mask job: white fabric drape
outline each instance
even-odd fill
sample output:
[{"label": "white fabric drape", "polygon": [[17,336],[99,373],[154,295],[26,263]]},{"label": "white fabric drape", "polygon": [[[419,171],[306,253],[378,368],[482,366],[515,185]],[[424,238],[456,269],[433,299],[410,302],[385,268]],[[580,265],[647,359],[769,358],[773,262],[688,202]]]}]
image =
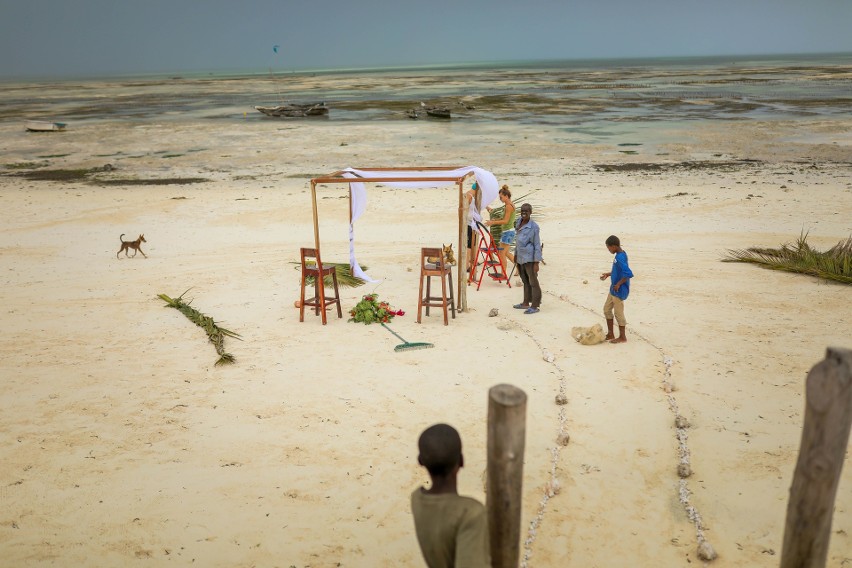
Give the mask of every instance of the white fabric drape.
[{"label": "white fabric drape", "polygon": [[[343,173],[344,177],[356,179],[360,177],[389,179],[386,183],[380,182],[374,182],[388,187],[405,188],[417,188],[440,187],[455,184],[455,181],[410,181],[404,182],[394,181],[390,178],[447,178],[458,179],[473,171],[476,182],[482,193],[481,204],[483,208],[497,199],[499,190],[497,179],[490,171],[474,166],[467,166],[453,170],[441,171],[436,170],[388,171],[375,171],[346,168]],[[378,282],[365,274],[356,260],[354,242],[354,223],[366,211],[367,203],[367,195],[365,183],[354,181],[350,183],[352,218],[349,228],[349,249],[350,263],[353,275],[368,282]],[[472,205],[470,215],[473,220],[481,220],[481,213]]]}]

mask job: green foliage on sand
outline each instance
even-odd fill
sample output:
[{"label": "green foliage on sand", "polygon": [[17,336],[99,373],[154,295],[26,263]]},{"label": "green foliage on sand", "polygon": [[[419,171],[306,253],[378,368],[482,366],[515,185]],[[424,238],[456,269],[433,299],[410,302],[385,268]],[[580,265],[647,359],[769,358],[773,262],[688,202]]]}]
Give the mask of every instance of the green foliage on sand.
[{"label": "green foliage on sand", "polygon": [[832,281],[848,284],[852,284],[852,236],[840,242],[827,251],[819,251],[811,247],[807,242],[807,233],[802,233],[795,243],[782,245],[780,249],[754,247],[743,250],[730,250],[722,262],[740,262],[753,263],[769,269],[805,274]]},{"label": "green foliage on sand", "polygon": [[[516,208],[516,220],[520,215],[520,206],[525,203],[527,198],[535,192],[535,191],[517,197],[513,197],[512,200]],[[489,219],[500,219],[504,216],[505,206],[501,204],[500,206],[492,209],[489,214]],[[495,225],[489,227],[493,240],[499,244],[502,233],[502,226]],[[533,218],[540,218],[544,217],[539,208],[535,203],[530,203],[533,209]]]},{"label": "green foliage on sand", "polygon": [[[323,262],[323,267],[327,268],[331,266],[335,266],[339,286],[355,288],[365,284],[365,281],[353,275],[349,263],[335,263]],[[333,286],[333,278],[329,275],[324,277],[323,281],[326,288]],[[306,285],[313,286],[313,277],[306,278]],[[300,262],[295,262],[295,269],[300,271],[301,267]],[[361,265],[361,269],[365,271],[369,269],[366,265]]]},{"label": "green foliage on sand", "polygon": [[236,333],[220,327],[216,324],[212,318],[201,313],[190,306],[190,302],[185,302],[181,299],[185,293],[176,298],[171,298],[164,294],[158,294],[159,298],[166,302],[166,307],[171,307],[176,309],[182,313],[191,321],[203,329],[204,329],[220,357],[215,364],[216,366],[235,363],[235,357],[231,354],[224,351],[224,338],[225,336],[241,339],[240,335]]},{"label": "green foliage on sand", "polygon": [[48,165],[47,162],[17,162],[13,163],[8,163],[3,165],[7,169],[17,170],[26,169],[32,169],[44,167]]}]

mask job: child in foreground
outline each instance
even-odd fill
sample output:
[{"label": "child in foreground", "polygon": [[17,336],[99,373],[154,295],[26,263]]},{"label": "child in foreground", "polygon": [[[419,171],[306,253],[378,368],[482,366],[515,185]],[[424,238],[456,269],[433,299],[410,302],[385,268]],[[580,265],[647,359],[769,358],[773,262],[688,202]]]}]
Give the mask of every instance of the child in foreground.
[{"label": "child in foreground", "polygon": [[457,490],[457,475],[463,464],[460,436],[454,428],[446,424],[436,424],[426,429],[421,435],[418,442],[419,453],[418,462],[427,469],[431,479],[431,488],[420,487],[411,494],[411,506],[417,538],[428,568],[491,568],[486,508],[478,501],[469,497],[459,496]]},{"label": "child in foreground", "polygon": [[[610,253],[615,255],[611,272],[602,273],[600,277],[601,281],[611,276],[611,283],[608,295],[603,309],[607,324],[608,332],[606,338],[610,343],[621,343],[626,342],[626,319],[624,315],[624,302],[629,294],[629,284],[633,274],[628,265],[627,255],[620,246],[620,239],[616,236],[612,235],[605,240],[606,246]],[[619,337],[615,338],[613,316],[617,321],[619,328]]]}]

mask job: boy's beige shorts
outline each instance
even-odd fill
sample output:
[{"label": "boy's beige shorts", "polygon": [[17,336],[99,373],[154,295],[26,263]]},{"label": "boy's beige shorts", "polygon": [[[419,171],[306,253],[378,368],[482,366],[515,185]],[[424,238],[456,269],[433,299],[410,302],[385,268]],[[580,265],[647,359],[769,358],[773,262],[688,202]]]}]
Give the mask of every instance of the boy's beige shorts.
[{"label": "boy's beige shorts", "polygon": [[611,294],[608,294],[604,307],[604,314],[606,319],[616,319],[618,326],[626,326],[626,319],[624,313],[624,301],[617,297]]}]

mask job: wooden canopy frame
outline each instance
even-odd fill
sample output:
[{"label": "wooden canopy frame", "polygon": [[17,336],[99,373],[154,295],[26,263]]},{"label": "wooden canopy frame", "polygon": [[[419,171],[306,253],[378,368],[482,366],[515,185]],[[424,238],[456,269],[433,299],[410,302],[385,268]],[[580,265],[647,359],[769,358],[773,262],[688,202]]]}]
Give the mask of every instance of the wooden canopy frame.
[{"label": "wooden canopy frame", "polygon": [[[459,267],[467,266],[467,248],[465,228],[467,224],[467,209],[464,204],[463,185],[466,179],[474,175],[474,171],[469,171],[463,175],[450,177],[438,175],[430,176],[428,172],[444,172],[458,170],[466,166],[445,166],[441,167],[393,167],[371,168],[355,168],[360,172],[368,174],[372,172],[400,172],[400,176],[378,177],[364,177],[348,170],[341,170],[322,176],[311,179],[311,192],[315,248],[321,250],[318,218],[317,195],[316,189],[318,184],[342,184],[359,183],[390,184],[402,182],[437,182],[441,184],[455,184],[458,189],[459,247],[460,257]],[[458,311],[467,311],[466,288],[462,282],[467,280],[463,274],[457,274],[457,291]],[[352,224],[352,191],[349,187],[349,223]],[[413,172],[423,172],[423,176],[413,177],[404,174]],[[344,177],[345,174],[354,177]]]}]

